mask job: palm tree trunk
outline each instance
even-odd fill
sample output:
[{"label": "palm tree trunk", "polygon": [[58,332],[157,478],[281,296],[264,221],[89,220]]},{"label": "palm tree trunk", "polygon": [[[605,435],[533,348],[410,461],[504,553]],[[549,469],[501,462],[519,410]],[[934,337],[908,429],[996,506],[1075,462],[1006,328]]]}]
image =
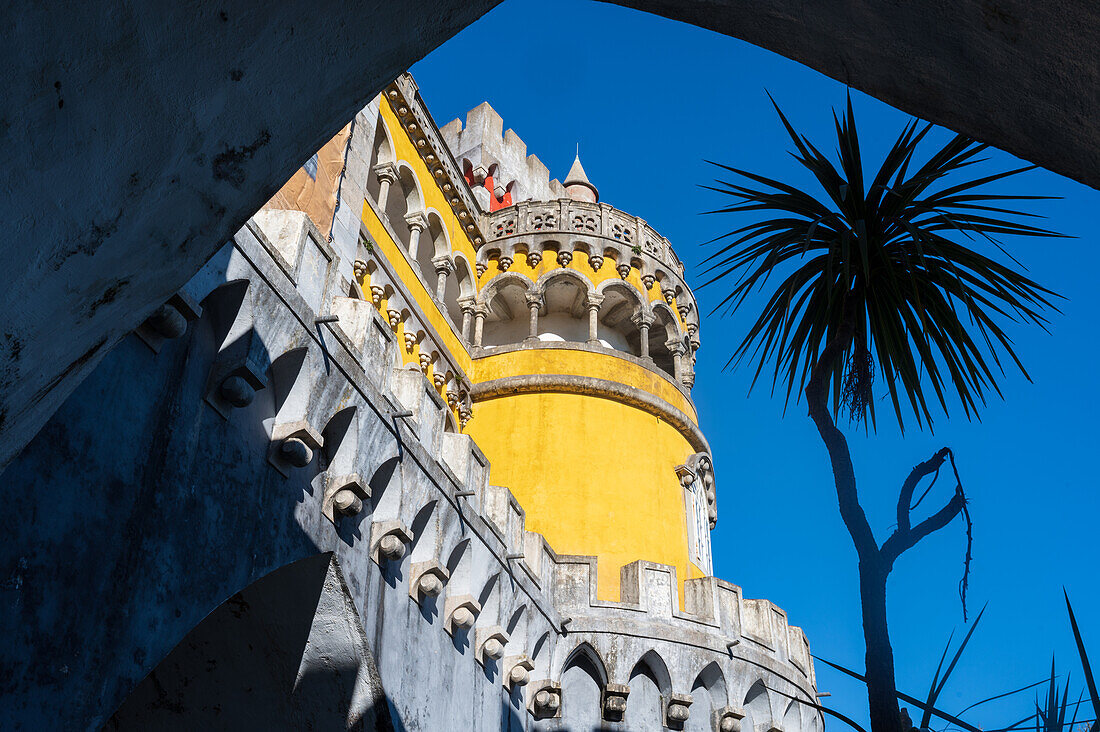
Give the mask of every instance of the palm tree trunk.
[{"label": "palm tree trunk", "polygon": [[893,653],[888,631],[886,604],[886,585],[889,569],[881,566],[883,562],[877,559],[861,560],[859,568],[862,617],[866,649],[865,662],[870,724],[873,732],[910,732],[902,729],[895,682]]}]

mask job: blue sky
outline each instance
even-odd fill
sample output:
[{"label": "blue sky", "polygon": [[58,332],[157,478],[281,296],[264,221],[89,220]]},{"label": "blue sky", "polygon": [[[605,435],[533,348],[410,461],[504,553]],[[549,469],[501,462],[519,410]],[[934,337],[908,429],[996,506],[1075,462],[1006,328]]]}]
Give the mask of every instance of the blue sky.
[{"label": "blue sky", "polygon": [[[565,176],[578,143],[586,170],[605,201],[647,220],[669,239],[688,267],[688,281],[697,286],[704,242],[738,223],[698,213],[722,204],[717,195],[697,188],[715,177],[708,158],[782,179],[803,180],[786,151],[789,144],[764,91],[769,90],[795,124],[826,149],[833,149],[831,108],[844,104],[845,87],[807,68],[738,40],[642,13],[593,2],[509,0],[412,68],[423,95],[440,126],[487,99],[558,179]],[[970,588],[971,615],[988,602],[988,612],[940,703],[955,712],[973,701],[1038,680],[1048,673],[1053,652],[1062,671],[1072,668],[1075,697],[1081,678],[1061,594],[1066,585],[1095,659],[1100,659],[1100,586],[1097,582],[1097,440],[1096,315],[1100,310],[1093,243],[1100,193],[1044,170],[1020,176],[1013,190],[1064,197],[1030,209],[1047,216],[1049,226],[1080,238],[1063,240],[1010,240],[1009,248],[1037,280],[1067,297],[1047,333],[1033,327],[1009,330],[1034,382],[1010,371],[1001,383],[1005,401],[991,401],[978,423],[961,416],[937,420],[935,433],[910,431],[903,437],[886,421],[877,435],[848,430],[863,500],[881,541],[891,529],[897,490],[911,467],[945,444],[955,450],[974,519],[974,560]],[[863,652],[854,551],[839,519],[826,453],[801,403],[783,412],[783,399],[759,387],[748,396],[750,370],[722,370],[754,313],[744,312],[730,318],[705,317],[694,393],[703,427],[716,457],[720,520],[712,536],[716,574],[744,587],[745,596],[770,598],[807,631],[814,653],[861,669]],[[963,630],[958,590],[965,545],[963,524],[959,520],[900,559],[889,584],[890,621],[900,689],[922,698],[951,629]],[[853,94],[867,160],[882,153],[909,117],[857,91]],[[818,663],[819,687],[835,707],[865,722],[865,698],[859,686]],[[966,717],[987,729],[1004,726],[1029,713],[1032,697],[1027,694],[987,705]],[[721,289],[696,289],[704,312],[715,304]],[[994,150],[991,165],[1015,165],[1015,158]]]}]

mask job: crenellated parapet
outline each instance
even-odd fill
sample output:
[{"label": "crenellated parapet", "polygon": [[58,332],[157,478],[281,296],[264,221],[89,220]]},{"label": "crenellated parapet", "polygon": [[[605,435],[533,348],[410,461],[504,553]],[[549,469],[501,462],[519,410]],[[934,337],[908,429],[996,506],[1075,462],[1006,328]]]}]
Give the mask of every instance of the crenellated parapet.
[{"label": "crenellated parapet", "polygon": [[[440,132],[473,187],[483,211],[495,210],[489,196],[499,203],[508,196],[510,202],[530,200],[550,200],[566,196],[564,189],[557,179],[551,180],[548,167],[536,156],[527,154],[527,146],[511,128],[504,132],[502,117],[485,101],[467,113],[465,125],[457,118],[441,128]],[[492,190],[485,184],[487,179],[492,179]]]},{"label": "crenellated parapet", "polygon": [[[322,546],[349,521],[362,537],[339,547],[340,561],[380,573],[382,592],[418,608],[455,654],[468,654],[490,681],[525,710],[524,728],[537,730],[568,722],[626,721],[632,729],[682,729],[687,721],[704,720],[706,730],[739,730],[745,718],[756,728],[801,732],[820,729],[813,668],[806,638],[771,602],[744,598],[739,587],[709,576],[680,581],[673,566],[638,560],[621,568],[619,600],[599,599],[596,557],[559,555],[540,534],[529,531],[524,508],[509,489],[494,484],[489,462],[471,437],[448,428],[448,404],[426,372],[401,366],[399,335],[371,301],[352,297],[331,249],[310,228],[283,217],[251,219],[236,237],[229,258],[210,265],[185,289],[185,297],[202,304],[200,317],[191,327],[214,333],[217,346],[209,367],[209,405],[223,416],[240,409],[256,420],[258,400],[241,398],[225,384],[240,376],[253,394],[267,391],[271,412],[265,419],[268,466],[291,481],[304,474],[315,488],[298,510],[299,520]],[[358,611],[383,636],[391,613],[375,616],[369,604]],[[684,467],[701,480],[708,468],[693,457]],[[231,419],[226,428],[249,431],[249,423]]]}]

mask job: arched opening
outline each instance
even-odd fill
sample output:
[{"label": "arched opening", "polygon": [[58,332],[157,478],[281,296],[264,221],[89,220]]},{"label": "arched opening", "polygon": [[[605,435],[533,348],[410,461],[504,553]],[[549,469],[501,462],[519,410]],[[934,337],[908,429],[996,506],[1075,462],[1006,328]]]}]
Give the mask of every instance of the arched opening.
[{"label": "arched opening", "polygon": [[429,211],[427,215],[428,228],[421,236],[417,250],[416,262],[427,286],[428,292],[435,295],[437,284],[437,272],[433,260],[438,257],[447,257],[450,253],[450,246],[445,228],[439,215],[434,211]]},{"label": "arched opening", "polygon": [[483,294],[484,302],[489,308],[485,319],[482,346],[499,346],[522,342],[529,334],[529,312],[526,297],[532,286],[531,281],[521,275],[509,273],[493,280]]},{"label": "arched opening", "polygon": [[588,290],[581,276],[565,274],[571,270],[559,270],[549,276],[542,285],[544,295],[538,321],[538,333],[540,341],[566,341],[583,343],[588,339],[587,298]]},{"label": "arched opening", "polygon": [[771,713],[769,697],[763,681],[758,680],[751,686],[747,692],[742,706],[745,716],[742,722],[742,732],[766,732],[771,722]]},{"label": "arched opening", "polygon": [[679,333],[674,314],[668,307],[661,303],[656,303],[653,308],[654,320],[649,332],[649,353],[657,367],[666,372],[670,377],[675,378],[676,373],[674,352],[669,344],[679,340]]},{"label": "arched opening", "polygon": [[663,703],[671,693],[671,680],[664,661],[656,652],[651,650],[642,656],[632,669],[628,684],[630,689],[624,721],[629,728],[660,728],[664,715]]},{"label": "arched opening", "polygon": [[560,729],[565,730],[591,730],[593,722],[601,718],[601,699],[606,677],[603,665],[595,651],[586,644],[582,644],[571,654],[564,667],[561,677],[562,700]]},{"label": "arched opening", "polygon": [[376,122],[374,132],[374,138],[371,148],[371,157],[366,186],[366,193],[371,200],[378,201],[381,184],[376,168],[379,164],[388,163],[393,164],[395,160],[392,143],[384,121],[379,113]]},{"label": "arched opening", "polygon": [[475,295],[474,280],[470,265],[462,255],[455,253],[453,257],[454,271],[448,278],[444,296],[444,303],[447,313],[454,324],[460,327],[463,322],[463,314],[460,299],[471,298]]},{"label": "arched opening", "polygon": [[422,197],[415,176],[409,167],[403,163],[399,163],[397,179],[392,185],[386,200],[386,208],[385,213],[392,229],[400,245],[407,251],[411,240],[411,231],[406,216],[423,210]]},{"label": "arched opening", "polygon": [[373,652],[331,553],[311,556],[275,570],[225,601],[197,625],[134,690],[104,727],[109,731],[129,730],[262,729],[382,729],[392,725]]},{"label": "arched opening", "polygon": [[621,281],[609,281],[601,290],[603,300],[600,306],[598,336],[601,344],[607,347],[637,356],[641,356],[640,341],[640,329],[635,317],[644,309],[640,294],[632,285]]},{"label": "arched opening", "polygon": [[717,663],[711,662],[697,676],[692,686],[691,692],[693,700],[690,709],[690,715],[684,729],[688,732],[713,732],[714,726],[714,712],[727,705],[727,689],[725,679]]},{"label": "arched opening", "polygon": [[783,717],[782,728],[785,732],[795,732],[801,730],[801,704],[796,700],[791,700],[787,707]]}]

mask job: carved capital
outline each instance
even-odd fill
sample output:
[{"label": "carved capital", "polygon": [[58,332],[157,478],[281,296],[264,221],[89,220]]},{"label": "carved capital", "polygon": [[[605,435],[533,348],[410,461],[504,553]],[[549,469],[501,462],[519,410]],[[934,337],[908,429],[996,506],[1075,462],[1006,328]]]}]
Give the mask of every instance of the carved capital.
[{"label": "carved capital", "polygon": [[431,260],[437,274],[444,274],[451,275],[456,269],[454,262],[446,255],[440,255],[435,257]]},{"label": "carved capital", "polygon": [[602,304],[605,298],[603,295],[593,293],[589,293],[586,300],[586,305],[589,310],[598,309]]},{"label": "carved capital", "polygon": [[627,704],[627,699],[630,690],[627,685],[608,683],[603,692],[602,705],[602,716],[604,720],[615,722],[621,721],[626,710]]},{"label": "carved capital", "polygon": [[640,328],[643,326],[649,327],[653,324],[655,317],[652,313],[644,310],[639,310],[631,316],[631,322]]},{"label": "carved capital", "polygon": [[428,228],[428,221],[424,212],[421,211],[417,211],[406,214],[404,218],[410,230],[422,232]]},{"label": "carved capital", "polygon": [[378,180],[391,184],[397,181],[398,175],[398,170],[395,164],[391,162],[383,162],[375,165],[373,169]]}]

